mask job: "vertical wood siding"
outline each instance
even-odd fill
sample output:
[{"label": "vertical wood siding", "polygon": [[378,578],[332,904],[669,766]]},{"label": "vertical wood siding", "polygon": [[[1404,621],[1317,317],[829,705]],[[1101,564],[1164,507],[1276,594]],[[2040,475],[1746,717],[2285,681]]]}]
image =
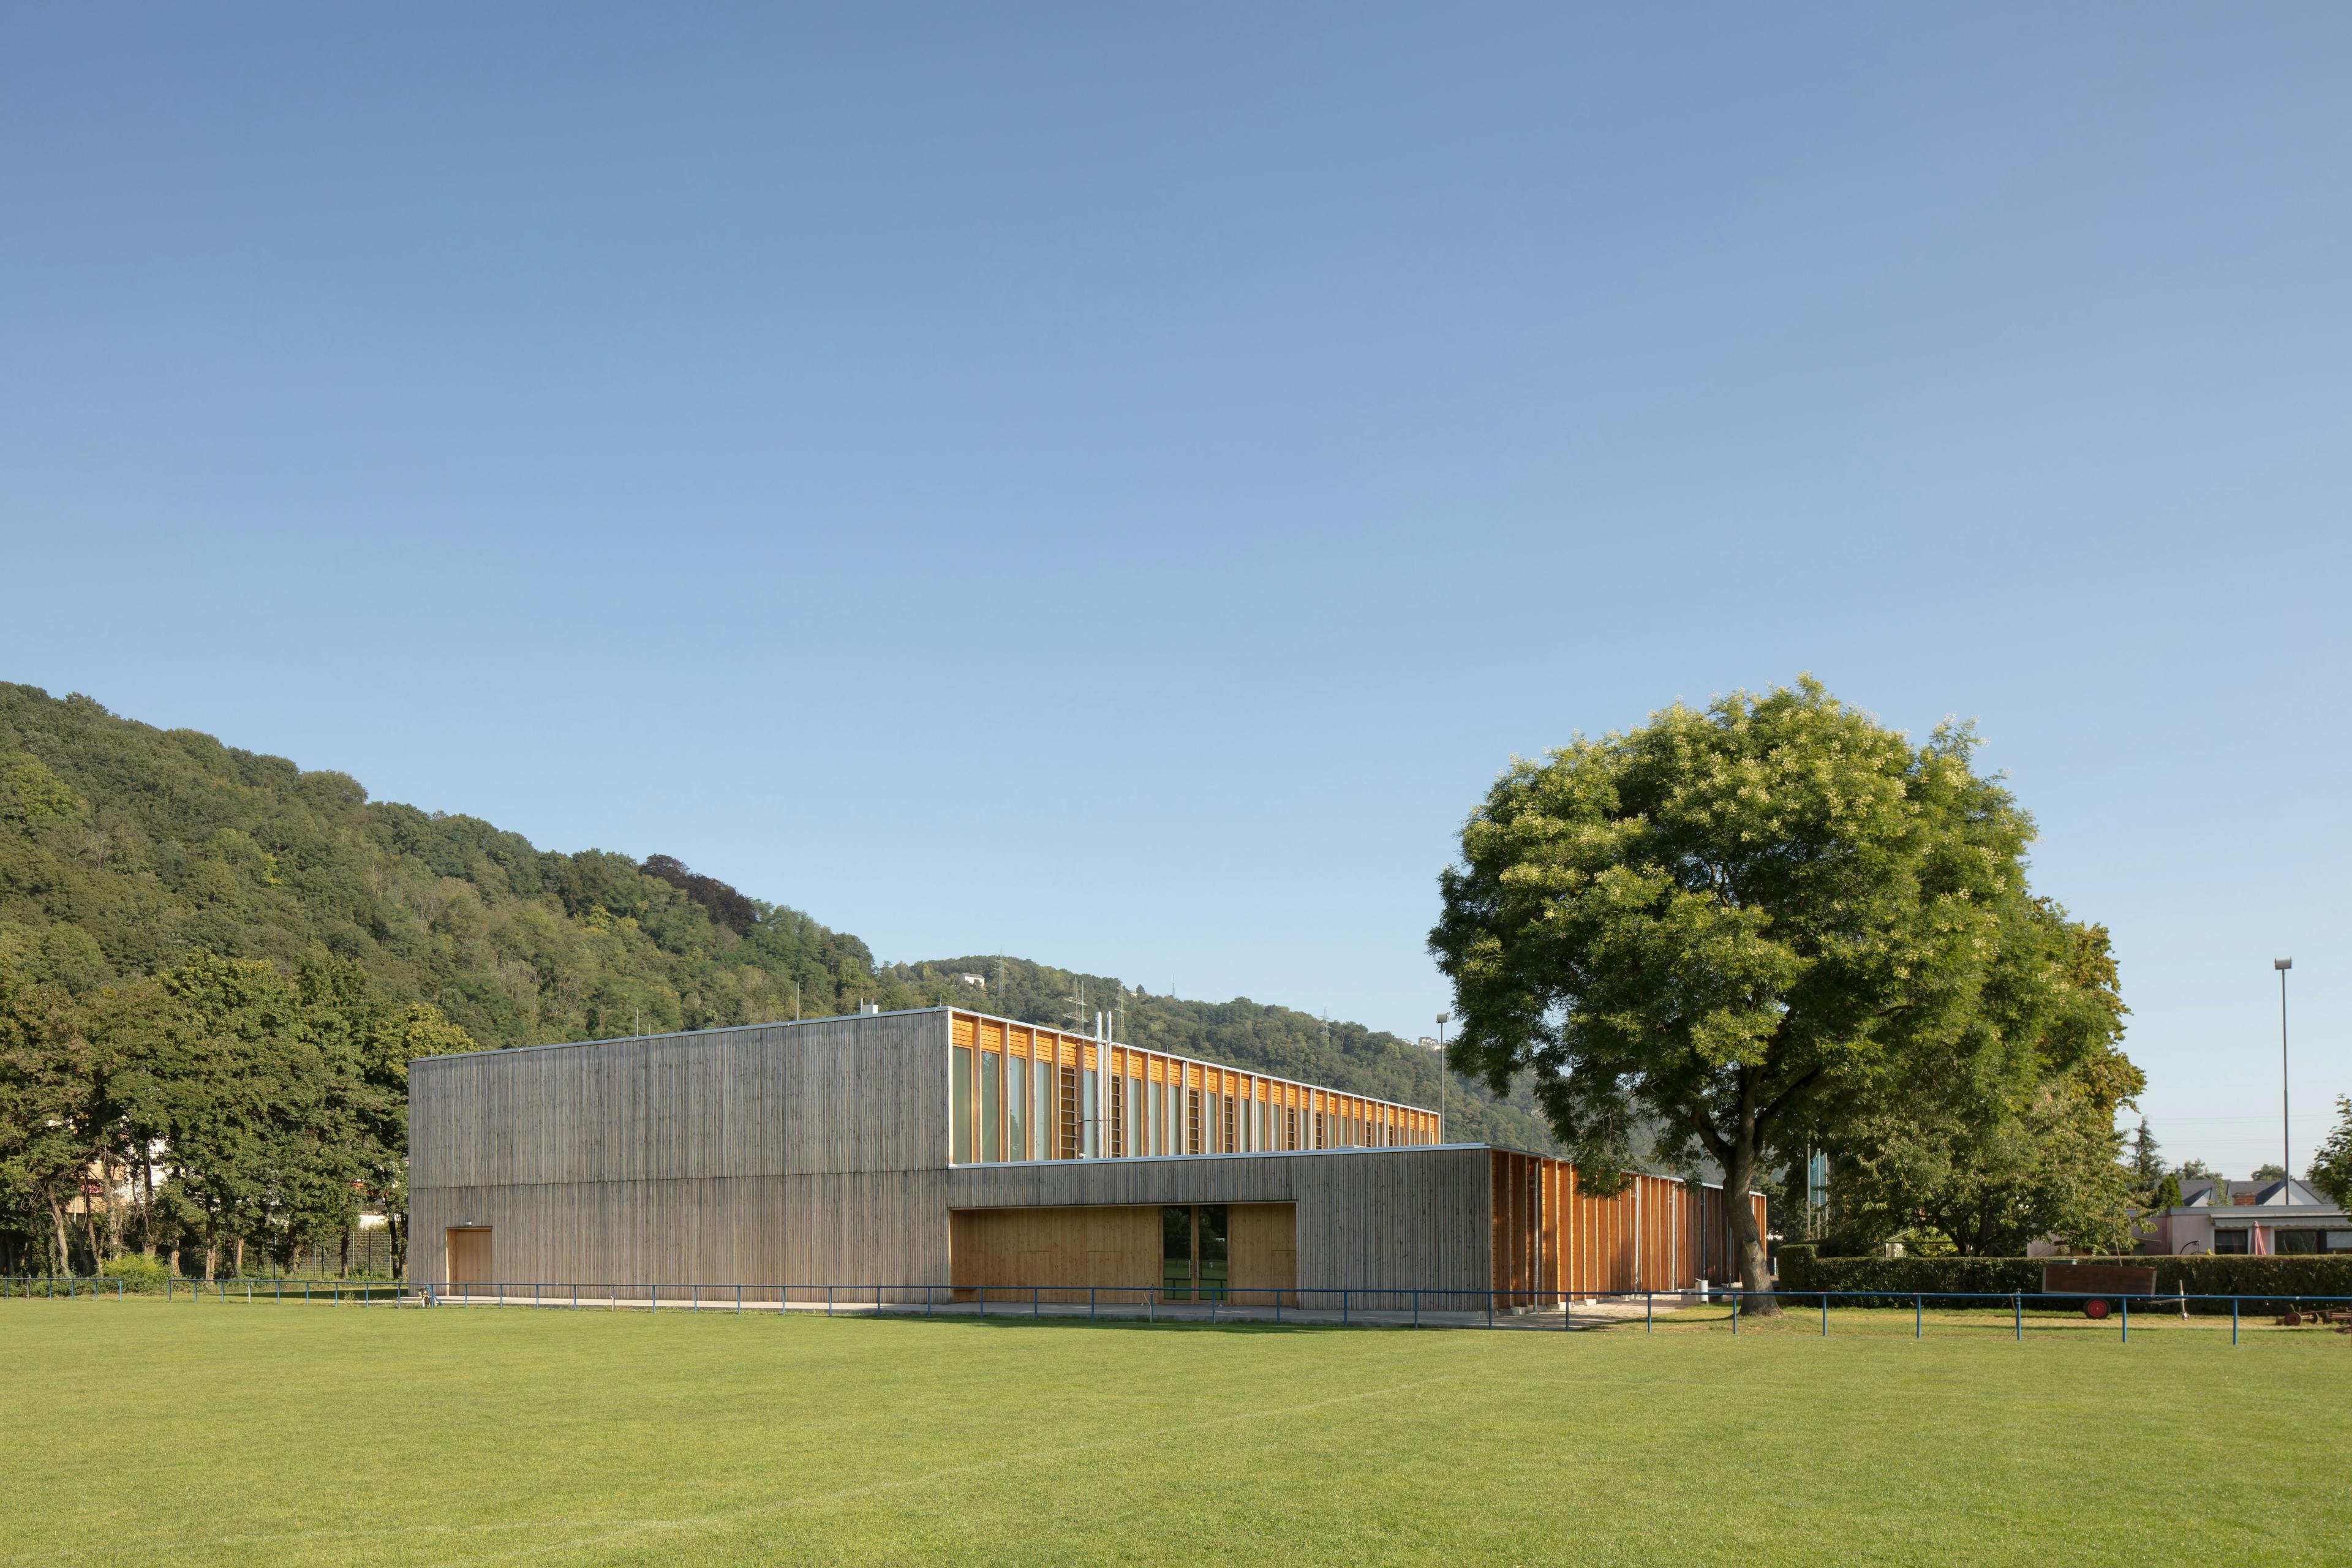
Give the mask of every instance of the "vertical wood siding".
[{"label": "vertical wood siding", "polygon": [[[411,1067],[411,1269],[421,1281],[448,1279],[448,1229],[487,1226],[493,1267],[507,1283],[727,1284],[907,1288],[964,1281],[954,1237],[995,1254],[1000,1228],[1014,1255],[1041,1256],[1013,1221],[950,1221],[950,1211],[1124,1207],[1144,1211],[1176,1203],[1277,1206],[1234,1220],[1234,1260],[1297,1282],[1308,1293],[1347,1288],[1366,1309],[1402,1309],[1413,1290],[1466,1293],[1459,1302],[1427,1296],[1430,1309],[1479,1305],[1491,1289],[1521,1304],[1606,1292],[1675,1289],[1732,1272],[1722,1193],[1644,1175],[1606,1200],[1581,1192],[1575,1169],[1557,1160],[1472,1145],[1362,1146],[1309,1152],[950,1165],[951,1043],[1077,1066],[1096,1053],[1076,1037],[940,1009],[436,1058]],[[1323,1117],[1326,1136],[1434,1137],[1434,1121],[1368,1135],[1360,1116],[1381,1107],[1304,1086],[1113,1047],[1110,1065],[1148,1081],[1186,1083],[1281,1108],[1303,1144]],[[1089,1284],[1102,1257],[1135,1259],[1093,1244],[1062,1256],[1088,1273],[1063,1283]]]},{"label": "vertical wood siding", "polygon": [[[1685,1289],[1702,1279],[1721,1283],[1731,1276],[1732,1251],[1722,1191],[1713,1184],[1695,1189],[1674,1178],[1635,1174],[1622,1192],[1603,1199],[1583,1191],[1573,1165],[1546,1158],[1495,1150],[1490,1175],[1495,1215],[1491,1289],[1517,1295],[1519,1304],[1539,1304],[1559,1297]],[[1765,1199],[1750,1195],[1759,1228],[1765,1222]]]},{"label": "vertical wood siding", "polygon": [[412,1270],[422,1280],[446,1279],[445,1234],[453,1226],[489,1226],[497,1268],[507,1282],[916,1285],[947,1278],[947,1014],[931,1012],[834,1019],[420,1060],[410,1069]]}]

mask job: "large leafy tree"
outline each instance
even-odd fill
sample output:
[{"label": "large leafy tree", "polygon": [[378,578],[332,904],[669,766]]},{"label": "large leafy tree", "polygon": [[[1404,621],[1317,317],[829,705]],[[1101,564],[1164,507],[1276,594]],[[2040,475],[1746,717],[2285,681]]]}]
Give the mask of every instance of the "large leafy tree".
[{"label": "large leafy tree", "polygon": [[51,1268],[66,1271],[72,1267],[68,1210],[83,1187],[100,1141],[89,1044],[79,1012],[61,989],[35,984],[0,957],[0,1203],[41,1225]]},{"label": "large leafy tree", "polygon": [[[1529,1070],[1544,1113],[1595,1184],[1622,1169],[1637,1120],[1656,1124],[1663,1157],[1683,1164],[1712,1159],[1735,1194],[1753,1189],[1778,1159],[1852,1126],[1856,1116],[1939,1082],[2003,1084],[2033,1075],[2046,1020],[2072,984],[2049,939],[2057,915],[2029,898],[2024,858],[2032,824],[2000,783],[1973,771],[1971,731],[1947,725],[1917,746],[1805,679],[1792,688],[1662,710],[1643,727],[1514,763],[1464,826],[1461,862],[1441,877],[1444,908],[1431,945],[1454,986],[1462,1028],[1451,1060],[1497,1088]],[[1752,1291],[1769,1286],[1763,1238],[1746,1204],[1728,1205],[1740,1280]]]},{"label": "large leafy tree", "polygon": [[1929,1062],[1926,1070],[1890,1076],[1853,1098],[1842,1118],[1811,1132],[1840,1159],[1839,1227],[1848,1242],[1872,1244],[1899,1236],[1942,1241],[1963,1255],[2018,1255],[2031,1240],[2053,1236],[2087,1251],[2127,1250],[2136,1212],[2148,1206],[2163,1176],[2154,1139],[2143,1121],[2128,1164],[2116,1114],[2145,1087],[2144,1076],[2119,1050],[2123,1005],[2105,930],[2074,924],[2049,901],[2030,899],[2013,907],[1980,1006],[1993,1032],[1982,1048]]},{"label": "large leafy tree", "polygon": [[2307,1181],[2341,1207],[2352,1211],[2352,1097],[2338,1097],[2336,1103],[2338,1120],[2307,1171]]}]

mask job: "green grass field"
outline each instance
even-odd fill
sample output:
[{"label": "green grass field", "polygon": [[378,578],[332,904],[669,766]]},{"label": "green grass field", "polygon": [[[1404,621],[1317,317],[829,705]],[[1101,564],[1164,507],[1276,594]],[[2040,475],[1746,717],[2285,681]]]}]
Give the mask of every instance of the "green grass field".
[{"label": "green grass field", "polygon": [[1432,1562],[1548,1564],[2341,1563],[2352,1557],[2352,1336],[2270,1331],[2232,1349],[2226,1326],[2135,1324],[2131,1344],[2054,1324],[2021,1345],[1976,1321],[1911,1341],[1908,1312],[1838,1320],[1826,1341],[1802,1314],[1732,1337],[1717,1321],[1580,1333],[1170,1328],[1082,1324],[342,1308],[0,1300],[0,1563],[1103,1563]]}]

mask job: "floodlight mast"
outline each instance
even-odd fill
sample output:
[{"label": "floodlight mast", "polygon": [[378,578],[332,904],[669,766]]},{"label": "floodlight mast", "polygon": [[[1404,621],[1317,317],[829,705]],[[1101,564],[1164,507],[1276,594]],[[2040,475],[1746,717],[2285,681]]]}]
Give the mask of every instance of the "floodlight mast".
[{"label": "floodlight mast", "polygon": [[2291,1137],[2288,1062],[2287,990],[2286,973],[2292,967],[2292,957],[2280,957],[2273,960],[2274,970],[2278,973],[2281,990],[2282,1071],[2282,1130],[2283,1133],[2282,1174],[2282,1207],[2293,1203]]}]

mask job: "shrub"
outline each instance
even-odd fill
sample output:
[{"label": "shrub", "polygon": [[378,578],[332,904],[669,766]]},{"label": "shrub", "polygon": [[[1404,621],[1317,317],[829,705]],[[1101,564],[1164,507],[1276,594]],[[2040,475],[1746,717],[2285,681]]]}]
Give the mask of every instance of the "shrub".
[{"label": "shrub", "polygon": [[162,1261],[141,1253],[127,1253],[107,1262],[99,1271],[102,1279],[121,1280],[124,1293],[158,1294],[164,1292],[167,1268]]},{"label": "shrub", "polygon": [[[1820,1258],[1811,1248],[1784,1247],[1780,1252],[1780,1289],[1795,1294],[1810,1290],[1886,1293],[1847,1304],[1908,1305],[1913,1293],[2021,1293],[2031,1297],[2042,1290],[2044,1266],[2067,1260],[2011,1258]],[[2080,1260],[2155,1268],[2158,1296],[2238,1296],[2276,1301],[2321,1297],[2352,1297],[2352,1255],[2275,1257],[2226,1256],[2148,1256]],[[2190,1303],[2191,1310],[2228,1313],[2228,1302]]]}]

